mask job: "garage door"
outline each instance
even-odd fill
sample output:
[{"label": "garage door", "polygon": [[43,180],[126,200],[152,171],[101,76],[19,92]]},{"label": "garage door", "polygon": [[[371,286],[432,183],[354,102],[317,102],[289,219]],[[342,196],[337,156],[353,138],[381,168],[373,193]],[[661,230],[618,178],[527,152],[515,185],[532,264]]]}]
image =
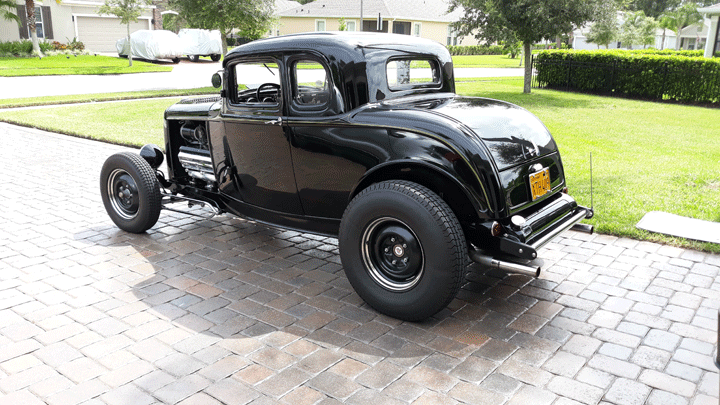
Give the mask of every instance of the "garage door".
[{"label": "garage door", "polygon": [[[114,18],[92,17],[76,16],[78,35],[78,39],[84,43],[86,49],[92,52],[115,53],[117,52],[115,45],[116,41],[121,38],[126,37],[127,33],[126,25],[120,23],[120,19]],[[130,22],[130,31],[134,32],[141,29],[149,29],[149,20],[145,19],[139,19],[138,22]]]}]

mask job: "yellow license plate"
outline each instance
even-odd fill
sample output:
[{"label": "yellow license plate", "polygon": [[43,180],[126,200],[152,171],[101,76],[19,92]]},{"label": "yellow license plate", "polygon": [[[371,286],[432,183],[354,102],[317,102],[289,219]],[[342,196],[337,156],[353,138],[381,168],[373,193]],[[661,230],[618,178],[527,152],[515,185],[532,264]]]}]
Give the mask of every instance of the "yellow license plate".
[{"label": "yellow license plate", "polygon": [[549,174],[549,170],[550,169],[546,168],[538,172],[532,173],[529,175],[532,200],[534,201],[539,198],[548,193],[551,189],[551,183]]}]

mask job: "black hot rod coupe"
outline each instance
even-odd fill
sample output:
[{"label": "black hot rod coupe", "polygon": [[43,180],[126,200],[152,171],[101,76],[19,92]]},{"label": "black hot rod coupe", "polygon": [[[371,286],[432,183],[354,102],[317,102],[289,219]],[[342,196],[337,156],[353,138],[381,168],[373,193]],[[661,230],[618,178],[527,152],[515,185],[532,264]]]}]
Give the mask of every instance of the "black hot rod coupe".
[{"label": "black hot rod coupe", "polygon": [[109,157],[101,170],[101,195],[108,214],[120,229],[138,234],[152,227],[167,204],[178,201],[206,205],[214,214],[226,212],[278,227],[338,237],[341,262],[352,286],[367,303],[382,313],[404,320],[423,320],[445,307],[458,293],[469,260],[506,271],[538,276],[541,268],[527,264],[537,257],[537,250],[577,222],[593,215],[567,194],[563,167],[556,143],[546,127],[531,113],[513,104],[491,99],[455,95],[453,64],[448,50],[439,43],[405,35],[325,32],[283,36],[254,41],[231,50],[223,61],[224,70],[212,76],[214,85],[222,88],[219,97],[186,99],[170,107],[165,114],[166,177],[159,168],[165,158],[157,146],[147,144],[138,154],[120,153]]}]

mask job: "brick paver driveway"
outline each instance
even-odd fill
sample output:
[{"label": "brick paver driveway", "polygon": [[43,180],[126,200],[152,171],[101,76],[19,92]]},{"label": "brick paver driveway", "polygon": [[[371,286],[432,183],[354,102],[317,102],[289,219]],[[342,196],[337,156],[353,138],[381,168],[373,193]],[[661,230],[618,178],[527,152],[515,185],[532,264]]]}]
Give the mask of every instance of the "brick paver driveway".
[{"label": "brick paver driveway", "polygon": [[470,269],[460,297],[433,319],[423,323],[404,323],[379,315],[361,302],[344,277],[334,239],[283,231],[227,216],[205,221],[166,212],[149,234],[133,235],[119,231],[105,214],[98,192],[100,167],[107,156],[124,148],[0,124],[0,169],[5,176],[0,195],[0,404],[209,404],[330,403],[373,404],[438,403],[558,405],[582,404],[718,404],[718,375],[712,361],[717,310],[720,305],[720,256],[626,239],[570,233],[541,252],[547,263],[541,279]]}]

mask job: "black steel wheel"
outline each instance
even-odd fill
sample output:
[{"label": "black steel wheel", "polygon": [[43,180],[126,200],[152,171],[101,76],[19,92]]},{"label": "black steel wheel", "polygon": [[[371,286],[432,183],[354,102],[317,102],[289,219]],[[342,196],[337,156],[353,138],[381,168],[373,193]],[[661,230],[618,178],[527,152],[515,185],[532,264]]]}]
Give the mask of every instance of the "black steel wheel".
[{"label": "black steel wheel", "polygon": [[103,165],[100,178],[100,188],[102,200],[108,214],[113,221],[120,229],[133,233],[141,233],[154,226],[158,219],[161,209],[161,199],[159,182],[153,170],[146,161],[136,154],[125,152],[110,156]]},{"label": "black steel wheel", "polygon": [[221,59],[221,55],[219,54],[212,54],[211,56],[211,60],[214,62],[216,62],[220,60]]},{"label": "black steel wheel", "polygon": [[358,294],[371,306],[380,312],[402,320],[417,321],[430,317],[445,307],[456,295],[460,287],[465,268],[468,264],[467,247],[463,231],[455,215],[445,201],[426,187],[407,181],[387,181],[372,185],[361,192],[351,201],[342,218],[339,236],[340,257],[348,279]]}]

